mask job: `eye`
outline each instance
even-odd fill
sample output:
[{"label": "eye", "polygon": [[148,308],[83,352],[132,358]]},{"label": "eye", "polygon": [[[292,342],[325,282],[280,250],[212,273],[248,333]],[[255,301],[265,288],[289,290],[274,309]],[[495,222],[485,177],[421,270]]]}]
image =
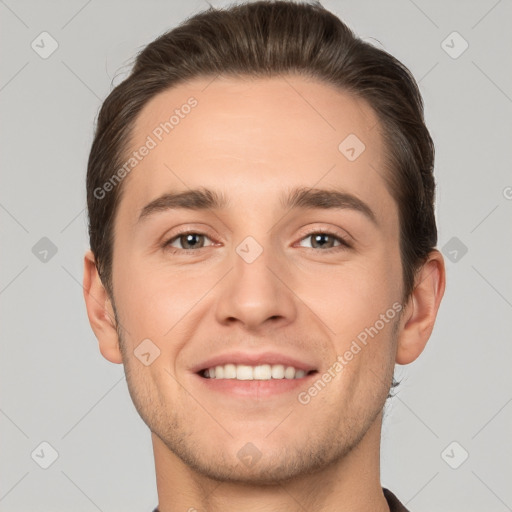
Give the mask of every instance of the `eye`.
[{"label": "eye", "polygon": [[[172,252],[185,251],[194,251],[212,245],[212,243],[205,245],[205,240],[211,240],[207,235],[199,232],[187,231],[174,236],[163,244],[164,248],[171,248]],[[303,247],[308,247],[312,249],[321,249],[325,251],[350,248],[351,246],[344,238],[333,233],[322,231],[317,231],[309,234],[301,239],[301,242],[310,239],[310,244],[305,246],[301,244],[299,245]]]},{"label": "eye", "polygon": [[344,248],[348,248],[352,247],[341,237],[335,234],[327,232],[320,231],[318,232],[314,232],[309,234],[305,237],[301,239],[301,241],[311,239],[310,248],[317,249],[323,249],[327,251],[330,249]]},{"label": "eye", "polygon": [[165,242],[164,247],[170,247],[182,250],[192,251],[198,249],[205,247],[204,242],[205,239],[210,239],[207,235],[201,233],[195,232],[185,232],[178,235]]}]

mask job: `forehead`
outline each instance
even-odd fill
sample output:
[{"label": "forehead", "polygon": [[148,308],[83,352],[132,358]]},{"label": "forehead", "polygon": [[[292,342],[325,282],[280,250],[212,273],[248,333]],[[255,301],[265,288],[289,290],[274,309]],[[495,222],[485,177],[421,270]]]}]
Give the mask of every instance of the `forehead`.
[{"label": "forehead", "polygon": [[130,150],[135,151],[144,146],[151,147],[123,183],[125,189],[121,206],[128,201],[134,213],[150,200],[170,189],[184,190],[200,186],[227,191],[228,196],[237,196],[242,204],[249,205],[243,191],[249,192],[253,201],[267,201],[274,190],[278,193],[289,186],[342,188],[372,200],[376,210],[389,207],[390,198],[383,179],[384,152],[378,119],[375,113],[365,101],[327,84],[298,76],[291,76],[270,78],[241,78],[227,77],[203,78],[180,84],[157,95],[146,104],[135,122]]},{"label": "forehead", "polygon": [[[376,128],[378,120],[374,112],[364,100],[327,84],[300,76],[293,76],[269,78],[238,78],[222,77],[198,79],[178,85],[157,95],[146,104],[135,123],[135,141],[142,141],[146,135],[154,133],[155,139],[164,145],[172,139],[177,143],[183,142],[193,131],[194,138],[202,143],[201,152],[218,153],[218,143],[230,142],[231,156],[237,156],[243,150],[243,157],[251,160],[263,156],[262,151],[275,154],[277,149],[295,141],[300,141],[302,145],[294,149],[298,155],[326,149],[338,152],[338,143],[351,133],[373,146],[366,149],[379,151],[375,143],[380,144]],[[167,121],[171,126],[168,134],[164,126]],[[286,158],[292,158],[293,154],[287,153]]]}]

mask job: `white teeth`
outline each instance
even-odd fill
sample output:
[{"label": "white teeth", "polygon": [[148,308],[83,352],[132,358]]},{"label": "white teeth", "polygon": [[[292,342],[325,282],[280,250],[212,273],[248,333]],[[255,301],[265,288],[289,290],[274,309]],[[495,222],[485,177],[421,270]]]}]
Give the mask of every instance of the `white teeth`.
[{"label": "white teeth", "polygon": [[288,367],[285,369],[284,376],[287,379],[293,379],[295,376],[295,368],[291,367]]},{"label": "white teeth", "polygon": [[253,375],[254,379],[259,380],[269,380],[271,377],[271,366],[268,364],[258,366],[254,367],[253,371]]},{"label": "white teeth", "polygon": [[205,378],[218,379],[256,380],[285,379],[296,379],[303,378],[307,373],[303,370],[298,370],[291,366],[286,366],[278,364],[272,365],[266,364],[255,366],[243,365],[227,364],[209,368],[204,371]]},{"label": "white teeth", "polygon": [[237,381],[238,380],[253,380],[253,370],[251,366],[241,365],[237,365],[236,374]]},{"label": "white teeth", "polygon": [[237,370],[235,365],[233,364],[227,364],[225,365],[224,366],[224,378],[227,379],[236,379],[237,375]]},{"label": "white teeth", "polygon": [[285,370],[283,365],[273,365],[271,370],[272,378],[277,379],[283,379]]}]

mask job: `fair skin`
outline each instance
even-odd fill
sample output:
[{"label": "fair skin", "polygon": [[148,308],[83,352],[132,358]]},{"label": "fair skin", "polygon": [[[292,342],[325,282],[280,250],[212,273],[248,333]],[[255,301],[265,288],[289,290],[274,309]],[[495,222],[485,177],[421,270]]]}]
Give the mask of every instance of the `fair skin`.
[{"label": "fair skin", "polygon": [[[138,412],[152,431],[160,512],[196,510],[216,511],[389,511],[381,489],[379,459],[382,413],[396,364],[409,364],[420,355],[431,333],[446,281],[442,255],[434,250],[417,275],[415,290],[399,314],[392,319],[305,405],[298,400],[351,346],[352,341],[402,299],[403,288],[397,205],[384,184],[384,149],[376,116],[366,103],[319,82],[291,76],[271,79],[200,78],[158,94],[144,108],[134,126],[133,149],[139,148],[156,127],[192,95],[199,104],[148,154],[122,183],[123,195],[116,215],[113,257],[113,303],[100,281],[92,252],[85,254],[84,291],[88,315],[104,358],[124,365],[129,389]],[[249,380],[209,379],[198,372],[213,362],[228,363],[236,354],[242,362],[268,363],[291,362],[312,372],[294,379]],[[339,208],[284,208],[280,200],[296,187],[342,191],[364,202],[375,218],[352,203]],[[143,208],[166,192],[184,192],[202,187],[221,193],[228,201],[222,208],[192,209],[155,209],[140,218]],[[355,161],[349,161],[337,148],[349,134],[355,134],[367,147]],[[147,338],[161,354],[146,367],[133,352]],[[237,247],[249,236],[258,244],[240,246],[251,254],[257,246],[264,250],[250,264]],[[180,228],[196,236],[177,236]]]}]

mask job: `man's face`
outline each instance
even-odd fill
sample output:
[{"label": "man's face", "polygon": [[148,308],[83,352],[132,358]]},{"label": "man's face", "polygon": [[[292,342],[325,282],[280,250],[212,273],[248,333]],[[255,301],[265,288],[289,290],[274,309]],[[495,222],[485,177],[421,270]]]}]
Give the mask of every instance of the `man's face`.
[{"label": "man's face", "polygon": [[[149,135],[156,144],[123,182],[123,194],[116,217],[113,259],[113,292],[129,389],[138,412],[160,441],[177,457],[199,472],[222,479],[273,481],[312,471],[348,453],[372,429],[380,428],[380,414],[390,387],[396,354],[397,308],[402,296],[398,209],[384,182],[384,150],[375,113],[366,104],[327,85],[295,77],[252,80],[229,79],[197,80],[161,93],[146,105],[136,123],[130,151],[143,147]],[[206,188],[227,201],[222,207],[205,209],[165,208],[165,200],[156,207],[143,209],[164,194],[188,192]],[[322,189],[352,196],[338,208],[324,208],[317,204],[286,206],[288,195],[297,188],[310,193]],[[193,96],[198,102],[168,133],[154,130]],[[258,380],[281,374],[280,364],[301,370],[291,379]],[[221,365],[216,378],[206,378],[203,369]],[[240,379],[217,378],[235,371]],[[242,380],[251,374],[256,380]]]}]

